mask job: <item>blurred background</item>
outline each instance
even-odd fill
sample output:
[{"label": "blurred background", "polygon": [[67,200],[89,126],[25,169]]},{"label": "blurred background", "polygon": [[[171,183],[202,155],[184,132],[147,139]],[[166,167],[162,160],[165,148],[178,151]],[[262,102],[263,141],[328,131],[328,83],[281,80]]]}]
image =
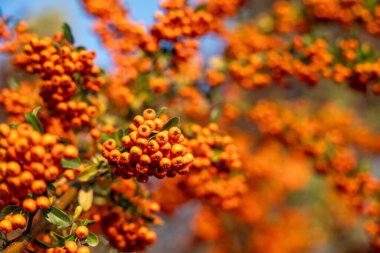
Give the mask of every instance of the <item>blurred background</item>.
[{"label": "blurred background", "polygon": [[[2,15],[11,17],[15,20],[25,20],[29,22],[33,30],[42,35],[50,35],[61,29],[62,23],[66,22],[71,26],[77,45],[82,45],[97,52],[96,63],[105,70],[110,70],[112,67],[109,55],[102,46],[96,35],[92,30],[92,18],[85,11],[79,0],[35,0],[31,1],[19,0],[0,0],[0,7]],[[355,108],[361,115],[365,122],[376,130],[380,130],[380,120],[378,120],[380,105],[379,99],[373,95],[367,95],[356,92],[327,81],[322,83],[318,87],[311,89],[302,85],[295,85],[290,89],[281,89],[275,87],[257,91],[252,96],[252,100],[262,97],[277,99],[292,99],[300,97],[308,97],[311,101],[322,104],[327,101],[334,101],[346,107]],[[202,252],[207,245],[197,247],[191,237],[191,223],[192,215],[198,206],[194,201],[180,208],[171,218],[164,218],[165,223],[157,228],[159,239],[157,243],[146,251],[153,253]],[[159,8],[159,0],[128,0],[124,3],[129,8],[132,19],[149,27],[154,21],[154,14]],[[211,35],[201,39],[201,52],[208,58],[223,52],[224,43],[221,39]],[[274,1],[266,0],[251,0],[247,3],[249,11],[243,15],[250,17],[268,9]],[[358,35],[378,48],[380,42],[363,33]],[[380,159],[373,158],[370,162],[376,173],[380,172]],[[10,75],[11,69],[1,69],[0,74],[3,81]],[[316,249],[312,252],[336,252],[332,244],[330,248]],[[366,240],[364,234],[354,234],[354,241],[362,242]],[[96,252],[112,252],[102,244]],[[339,27],[329,27],[329,33],[341,32]],[[308,188],[301,195],[308,197]],[[322,184],[317,178],[316,184]],[[7,60],[3,55],[0,60]]]}]

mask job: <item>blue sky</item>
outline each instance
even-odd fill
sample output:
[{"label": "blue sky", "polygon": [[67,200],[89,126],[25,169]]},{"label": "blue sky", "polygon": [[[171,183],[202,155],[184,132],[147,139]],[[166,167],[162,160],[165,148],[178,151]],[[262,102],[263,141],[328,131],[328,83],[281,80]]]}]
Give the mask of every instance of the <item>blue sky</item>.
[{"label": "blue sky", "polygon": [[[37,16],[50,12],[59,13],[63,18],[71,27],[76,40],[76,44],[85,46],[86,48],[95,50],[97,53],[97,62],[101,67],[106,68],[110,65],[109,57],[106,51],[102,47],[96,35],[92,31],[92,17],[85,12],[80,0],[0,0],[0,8],[3,14],[7,16],[10,15],[18,19],[30,20]],[[159,8],[159,0],[127,0],[124,1],[130,12],[132,19],[141,23],[147,26],[151,25],[154,21],[154,14]],[[215,36],[208,36],[202,39],[202,52],[209,56],[219,53],[222,45],[220,41],[215,38]]]}]

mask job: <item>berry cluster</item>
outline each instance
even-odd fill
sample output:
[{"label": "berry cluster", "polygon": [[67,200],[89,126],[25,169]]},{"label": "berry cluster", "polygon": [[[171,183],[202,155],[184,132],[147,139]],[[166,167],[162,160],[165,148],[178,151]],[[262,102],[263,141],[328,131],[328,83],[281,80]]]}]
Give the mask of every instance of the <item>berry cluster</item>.
[{"label": "berry cluster", "polygon": [[[54,39],[47,37],[43,39],[33,39],[24,46],[23,52],[18,53],[13,59],[15,64],[30,73],[39,74],[42,80],[44,80],[40,93],[45,102],[50,106],[53,106],[60,102],[69,100],[75,93],[79,89],[87,89],[89,92],[98,93],[104,82],[103,78],[97,76],[102,72],[99,67],[94,65],[95,52],[82,49],[76,49],[70,44],[63,41],[62,34],[58,33]],[[77,75],[80,80],[76,80]]]},{"label": "berry cluster", "polygon": [[14,230],[18,229],[22,229],[26,226],[27,222],[27,220],[24,215],[20,214],[21,213],[18,213],[14,214],[10,214],[5,216],[3,220],[0,221],[0,232],[4,233],[5,234],[9,233]]},{"label": "berry cluster", "polygon": [[135,116],[133,122],[129,127],[130,133],[122,137],[120,140],[122,147],[118,147],[115,139],[109,139],[103,143],[102,154],[108,161],[110,165],[114,167],[114,172],[126,178],[135,176],[139,182],[147,182],[149,176],[154,176],[158,178],[170,177],[174,177],[177,173],[183,175],[188,173],[189,169],[189,165],[193,160],[193,155],[187,152],[186,147],[180,143],[186,139],[178,127],[171,127],[167,130],[163,130],[164,124],[163,120],[156,116],[155,110],[151,109],[145,109],[142,115]]},{"label": "berry cluster", "polygon": [[79,128],[92,125],[91,119],[97,114],[98,110],[96,106],[90,105],[84,102],[80,101],[69,101],[67,102],[60,102],[56,107],[56,112],[61,115],[66,119],[62,122],[67,124],[66,128],[67,127]]},{"label": "berry cluster", "polygon": [[144,225],[145,221],[139,220],[135,221],[133,216],[125,213],[123,209],[119,207],[114,207],[102,216],[101,221],[101,227],[105,234],[110,240],[110,244],[117,249],[124,252],[140,251],[152,244],[156,241],[156,233]]},{"label": "berry cluster", "polygon": [[192,137],[186,143],[194,156],[194,160],[191,166],[191,169],[201,170],[203,168],[207,168],[214,174],[227,173],[231,171],[241,169],[242,165],[237,147],[234,145],[232,137],[221,133],[218,125],[214,123],[210,123],[208,126],[204,127],[194,124],[189,127],[189,133]]},{"label": "berry cluster", "polygon": [[[21,124],[13,128],[5,124],[0,124],[0,194],[1,198],[0,206],[5,206],[9,204],[19,205],[21,201],[25,201],[22,204],[25,211],[32,212],[36,211],[36,207],[43,208],[49,207],[49,202],[46,197],[42,196],[46,193],[47,187],[47,183],[55,181],[63,172],[64,169],[61,164],[61,158],[74,159],[78,157],[78,149],[72,145],[65,146],[59,142],[56,136],[49,134],[42,134],[36,131],[28,124]],[[30,193],[37,197],[36,201],[32,198],[25,199]]]}]

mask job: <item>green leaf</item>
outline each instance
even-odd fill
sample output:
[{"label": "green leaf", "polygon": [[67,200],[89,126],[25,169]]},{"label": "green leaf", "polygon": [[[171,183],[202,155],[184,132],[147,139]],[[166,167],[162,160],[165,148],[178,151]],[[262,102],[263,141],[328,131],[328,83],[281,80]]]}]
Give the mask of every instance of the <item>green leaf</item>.
[{"label": "green leaf", "polygon": [[81,189],[78,194],[78,202],[83,209],[83,211],[87,211],[91,208],[93,200],[93,189],[89,188],[90,189]]},{"label": "green leaf", "polygon": [[52,231],[49,232],[51,233],[49,233],[51,237],[54,242],[55,245],[58,245],[61,239],[64,238],[64,237]]},{"label": "green leaf", "polygon": [[98,165],[96,164],[89,166],[80,174],[79,174],[77,178],[79,182],[86,182],[91,178],[97,174],[98,170]]},{"label": "green leaf", "polygon": [[27,113],[26,112],[25,117],[26,122],[30,124],[35,130],[41,132],[39,133],[43,133],[43,129],[41,123],[37,117],[32,113]]},{"label": "green leaf", "polygon": [[69,159],[63,158],[61,160],[61,164],[63,168],[73,169],[78,168],[80,167],[81,163],[81,162],[80,158],[73,159]]},{"label": "green leaf", "polygon": [[168,109],[167,107],[163,107],[159,108],[159,109],[156,114],[157,118],[158,117]]},{"label": "green leaf", "polygon": [[13,129],[15,129],[20,125],[18,124],[9,124],[9,127]]},{"label": "green leaf", "polygon": [[80,224],[83,226],[87,226],[89,222],[88,219],[86,219]]},{"label": "green leaf", "polygon": [[75,41],[70,27],[67,23],[64,23],[62,27],[65,39],[72,44],[74,44]]},{"label": "green leaf", "polygon": [[15,210],[20,209],[20,207],[15,205],[10,205],[5,207],[1,210],[0,214],[0,218],[1,217],[5,216],[11,213],[17,211]]},{"label": "green leaf", "polygon": [[198,12],[206,9],[207,8],[207,4],[203,3],[205,4],[201,4],[199,5],[195,8],[195,12]]},{"label": "green leaf", "polygon": [[82,46],[78,46],[77,48],[76,46],[76,51],[79,51],[86,50],[86,47]]},{"label": "green leaf", "polygon": [[123,136],[129,135],[128,134],[132,131],[128,128],[126,129],[124,129],[123,134]]},{"label": "green leaf", "polygon": [[16,79],[14,77],[10,77],[7,79],[8,85],[9,83],[10,88],[15,89],[19,89],[20,86]]},{"label": "green leaf", "polygon": [[[76,221],[82,213],[83,210],[82,205],[81,207],[80,205],[76,207],[73,215],[73,221]],[[73,227],[75,224],[74,222]]]},{"label": "green leaf", "polygon": [[113,135],[118,147],[121,147],[122,146],[121,141],[122,136],[123,138],[123,131],[124,130],[120,129],[119,130],[113,133]]},{"label": "green leaf", "polygon": [[62,246],[64,246],[66,242],[70,241],[74,241],[75,239],[75,234],[71,234],[71,235],[65,237],[61,239],[59,244]]},{"label": "green leaf", "polygon": [[102,133],[100,136],[100,137],[103,142],[107,141],[107,140],[112,138],[112,136],[111,135]]},{"label": "green leaf", "polygon": [[37,117],[39,110],[40,112],[41,106],[39,106],[37,107],[32,110],[32,114]]},{"label": "green leaf", "polygon": [[59,209],[53,206],[48,210],[44,210],[43,213],[44,216],[47,221],[57,226],[59,227],[57,228],[65,228],[71,225],[72,222],[71,219],[66,213]]},{"label": "green leaf", "polygon": [[35,243],[42,248],[47,249],[51,248],[55,248],[55,246],[44,242],[38,239],[35,239]]},{"label": "green leaf", "polygon": [[221,115],[221,111],[219,107],[215,107],[217,108],[213,108],[210,115],[210,120],[213,122],[219,121],[217,120],[219,119]]},{"label": "green leaf", "polygon": [[172,127],[175,127],[179,125],[180,121],[181,120],[177,117],[175,117],[171,119],[163,126],[162,130],[168,130]]},{"label": "green leaf", "polygon": [[90,232],[87,237],[85,241],[86,241],[86,242],[89,246],[94,247],[98,245],[99,243],[98,237],[92,233]]},{"label": "green leaf", "polygon": [[58,42],[54,41],[52,43],[54,47],[57,47],[55,48],[60,49],[61,46]]},{"label": "green leaf", "polygon": [[55,187],[52,183],[48,183],[47,185],[47,189],[53,192],[56,192],[56,188]]}]

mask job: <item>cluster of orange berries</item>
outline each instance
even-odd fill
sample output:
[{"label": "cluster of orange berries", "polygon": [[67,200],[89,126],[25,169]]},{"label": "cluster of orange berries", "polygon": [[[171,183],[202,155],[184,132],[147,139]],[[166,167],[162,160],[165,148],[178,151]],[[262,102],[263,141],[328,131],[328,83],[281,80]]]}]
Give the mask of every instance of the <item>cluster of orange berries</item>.
[{"label": "cluster of orange berries", "polygon": [[123,209],[119,207],[114,207],[106,213],[101,217],[101,223],[102,229],[107,237],[108,237],[112,246],[121,251],[125,252],[136,251],[140,251],[144,249],[155,242],[157,238],[156,233],[145,226],[144,222],[140,221],[134,221],[134,217],[125,213]]},{"label": "cluster of orange berries", "polygon": [[380,30],[378,24],[380,17],[380,6],[377,2],[375,6],[370,8],[366,5],[366,1],[356,0],[346,0],[342,1],[338,0],[325,1],[321,0],[308,0],[304,2],[305,8],[308,9],[313,18],[323,21],[336,21],[346,26],[352,26],[355,22],[362,23],[365,29],[370,33],[376,35],[380,35]]},{"label": "cluster of orange berries", "polygon": [[147,182],[149,176],[154,176],[158,178],[173,177],[177,174],[183,175],[188,173],[190,165],[193,159],[193,155],[187,152],[186,146],[180,144],[186,139],[178,127],[172,127],[163,130],[164,124],[163,120],[156,116],[155,110],[151,109],[145,109],[142,115],[135,116],[133,122],[129,127],[130,133],[120,138],[122,147],[118,147],[115,139],[108,139],[103,143],[102,154],[108,161],[110,165],[114,167],[114,172],[126,178],[135,177],[141,182]]},{"label": "cluster of orange berries", "polygon": [[112,246],[119,250],[124,252],[139,251],[144,249],[155,242],[157,237],[155,232],[148,228],[151,224],[160,224],[160,219],[155,214],[160,211],[160,206],[146,197],[147,191],[144,186],[133,180],[118,178],[111,184],[111,198],[112,202],[108,202],[104,205],[96,206],[90,210],[88,217],[97,223],[93,225],[92,230],[102,231],[108,238]]},{"label": "cluster of orange berries", "polygon": [[204,168],[211,171],[212,174],[218,174],[229,173],[230,171],[239,170],[242,168],[242,164],[237,147],[234,145],[232,137],[221,133],[219,127],[216,123],[210,123],[205,127],[195,124],[189,126],[189,133],[192,138],[187,139],[186,144],[189,148],[194,156],[194,160],[190,168],[198,171]]},{"label": "cluster of orange berries", "polygon": [[[349,39],[341,41],[339,47],[332,48],[325,39],[310,40],[309,38],[295,36],[291,42],[284,48],[284,42],[276,44],[272,44],[272,47],[265,46],[261,48],[260,43],[271,40],[270,35],[269,38],[263,38],[251,45],[249,38],[238,40],[232,37],[242,38],[239,32],[233,32],[231,36],[229,48],[231,48],[227,53],[228,63],[227,70],[234,82],[247,89],[251,89],[269,86],[273,82],[280,85],[284,84],[287,77],[294,76],[302,83],[309,85],[316,85],[320,82],[322,78],[332,80],[337,83],[347,82],[351,88],[366,92],[370,86],[375,94],[379,94],[380,87],[377,81],[380,76],[378,69],[380,62],[371,60],[376,55],[369,45],[360,44],[356,39]],[[235,51],[236,48],[241,48],[245,53],[244,55]],[[247,30],[244,26],[240,29]]]},{"label": "cluster of orange berries", "polygon": [[[34,243],[33,242],[28,245],[28,250],[33,250],[33,252],[44,253],[89,253],[91,252],[89,247],[87,246],[78,245],[77,241],[72,240],[66,241],[63,246],[64,247],[54,247],[46,249],[42,248],[38,245]],[[89,231],[87,227],[83,225],[79,225],[75,230],[75,238],[80,241],[86,239],[89,233]],[[53,243],[51,235],[47,234],[43,234],[39,235],[38,239],[44,243],[51,245]]]},{"label": "cluster of orange berries", "polygon": [[1,40],[0,45],[0,52],[5,53],[13,53],[19,50],[20,44],[27,43],[25,42],[29,41],[37,36],[36,35],[28,32],[28,30],[29,24],[24,21],[22,21],[18,22],[12,30],[9,27],[9,19],[1,17],[0,20],[0,36]]},{"label": "cluster of orange berries", "polygon": [[[194,198],[207,201],[208,204],[227,210],[233,209],[239,206],[242,197],[248,190],[245,179],[242,173],[242,163],[237,148],[233,142],[231,136],[222,134],[218,125],[211,122],[208,126],[204,127],[195,124],[185,127],[184,131],[190,138],[186,140],[185,144],[194,156],[194,160],[190,167],[191,172],[188,176],[177,181],[166,181],[155,196],[162,206],[165,211],[171,212],[175,206]],[[173,185],[176,190],[184,193],[173,196],[164,193],[167,191],[173,191],[173,187],[165,184]]]},{"label": "cluster of orange berries", "polygon": [[[31,73],[39,74],[43,82],[40,93],[45,102],[50,106],[54,107],[57,103],[69,100],[80,89],[86,89],[90,92],[97,93],[104,84],[103,78],[98,76],[101,72],[100,68],[94,65],[95,52],[82,49],[76,49],[71,44],[64,42],[62,33],[56,33],[54,39],[48,37],[41,39],[33,39],[23,47],[23,51],[15,55],[14,59],[14,64],[22,68]],[[79,80],[75,80],[77,75]]]},{"label": "cluster of orange berries", "polygon": [[17,89],[7,88],[3,88],[0,92],[0,104],[9,115],[8,122],[13,123],[20,123],[24,122],[24,114],[33,110],[39,103],[39,99],[37,89],[32,85],[28,83],[21,83]]},{"label": "cluster of orange berries", "polygon": [[212,24],[213,18],[211,14],[206,11],[202,10],[196,11],[192,8],[190,6],[186,6],[186,2],[183,0],[169,0],[162,3],[160,6],[168,12],[165,15],[161,13],[156,14],[157,23],[153,24],[151,29],[153,35],[160,39],[175,41],[182,37],[195,37],[203,35],[210,30]]},{"label": "cluster of orange berries", "polygon": [[0,221],[0,232],[3,232],[1,233],[6,234],[12,232],[13,230],[20,229],[24,229],[27,224],[27,220],[25,216],[19,213],[15,213],[17,214],[9,214],[5,216],[3,220]]},{"label": "cluster of orange berries", "polygon": [[56,107],[56,111],[59,116],[63,115],[64,120],[63,122],[67,124],[67,127],[79,128],[93,125],[92,119],[98,112],[97,106],[89,105],[85,102],[81,101],[76,101],[70,100],[72,101],[58,103]]},{"label": "cluster of orange berries", "polygon": [[[78,157],[78,149],[72,145],[65,146],[58,142],[58,137],[50,134],[42,134],[34,130],[30,124],[21,124],[12,129],[7,124],[0,124],[0,193],[1,199],[0,206],[4,207],[9,204],[19,205],[22,200],[22,205],[25,211],[34,213],[37,207],[45,209],[50,206],[48,199],[44,195],[47,190],[47,183],[55,181],[63,173],[64,169],[61,164],[61,158],[74,159]],[[27,198],[28,194],[33,194],[38,199]]]}]

